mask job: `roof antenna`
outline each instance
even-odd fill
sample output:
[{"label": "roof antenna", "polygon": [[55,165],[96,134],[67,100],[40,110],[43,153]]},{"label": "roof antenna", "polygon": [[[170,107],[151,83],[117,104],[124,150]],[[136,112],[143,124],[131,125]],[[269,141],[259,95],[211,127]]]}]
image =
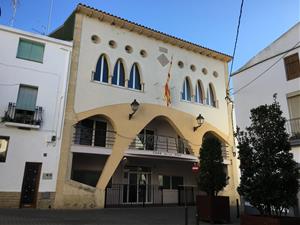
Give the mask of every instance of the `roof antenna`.
[{"label": "roof antenna", "polygon": [[13,10],[13,14],[11,19],[10,22],[10,26],[13,27],[14,25],[14,23],[16,15],[16,11],[19,4],[19,0],[12,0],[11,2]]},{"label": "roof antenna", "polygon": [[50,11],[49,9],[48,23],[47,27],[46,34],[49,34],[50,24],[51,26],[51,20],[52,14],[53,4],[54,0],[51,0]]}]

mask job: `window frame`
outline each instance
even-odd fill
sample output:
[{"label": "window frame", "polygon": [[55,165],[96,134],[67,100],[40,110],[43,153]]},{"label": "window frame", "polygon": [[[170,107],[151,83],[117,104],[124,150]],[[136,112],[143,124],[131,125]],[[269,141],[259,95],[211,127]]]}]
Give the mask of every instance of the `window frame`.
[{"label": "window frame", "polygon": [[[174,187],[173,182],[173,178],[182,178],[182,185],[184,185],[184,178],[183,176],[179,176],[167,175],[160,174],[158,175],[159,185],[160,187],[165,190],[178,190],[178,186],[180,185],[177,185],[177,187]],[[166,185],[164,184],[164,180],[168,180],[168,185]],[[169,187],[166,187],[167,186]]]},{"label": "window frame", "polygon": [[[105,54],[101,54],[97,62],[95,71],[93,75],[93,81],[95,81],[108,84],[109,82],[109,65],[106,57]],[[100,63],[100,70],[99,79],[100,80],[96,79],[98,63]],[[108,67],[107,68],[107,72],[108,73],[104,74],[104,66]],[[105,82],[104,80],[104,75],[107,75],[105,76],[106,80]]]},{"label": "window frame", "polygon": [[[284,60],[284,64],[286,76],[287,81],[299,78],[300,76],[300,65],[299,56],[298,52],[295,53],[285,57]],[[290,67],[295,65],[296,69],[295,73],[291,73],[290,71]],[[293,58],[294,56],[294,60]]]},{"label": "window frame", "polygon": [[[139,69],[137,63],[134,63],[131,69],[129,78],[128,83],[128,88],[133,90],[137,90],[141,91],[142,90],[141,77]],[[140,88],[136,87],[136,80],[138,76],[139,78],[139,87]],[[132,79],[132,87],[130,87],[130,83],[131,77]],[[139,73],[136,73],[137,72]],[[132,74],[132,77],[131,76]]]},{"label": "window frame", "polygon": [[204,96],[203,87],[200,80],[197,80],[195,91],[195,103],[202,104],[204,104],[204,98],[205,100]]},{"label": "window frame", "polygon": [[7,158],[7,155],[9,147],[10,137],[8,136],[4,136],[0,135],[0,140],[4,140],[3,139],[7,141],[6,149],[2,155],[2,152],[0,152],[0,163],[5,163]]},{"label": "window frame", "polygon": [[[112,85],[113,85],[121,87],[125,87],[125,69],[124,64],[121,59],[118,59],[115,65],[112,78],[112,83],[111,81]],[[121,66],[122,64],[124,74],[123,75],[124,80],[122,81],[124,82],[123,85],[120,85],[120,76],[122,75],[121,72]],[[113,83],[113,81],[116,74],[117,78],[116,83]],[[115,73],[116,67],[117,65],[117,71],[115,75]]]},{"label": "window frame", "polygon": [[[45,43],[35,41],[28,39],[23,38],[19,38],[18,48],[17,49],[16,58],[24,60],[31,61],[43,64],[44,58],[45,49],[46,45]],[[22,42],[30,43],[31,45],[31,49],[30,56],[28,57],[24,57],[23,55],[23,57],[19,55],[21,51],[20,48],[21,41]],[[31,54],[32,50],[32,45],[44,47],[43,48],[41,60],[37,60],[32,58]]]},{"label": "window frame", "polygon": [[[189,102],[193,101],[192,100],[192,88],[189,80],[188,77],[185,77],[182,89],[181,96],[181,100]],[[188,89],[188,85],[189,87],[189,92]],[[189,99],[188,97],[189,95]]]}]

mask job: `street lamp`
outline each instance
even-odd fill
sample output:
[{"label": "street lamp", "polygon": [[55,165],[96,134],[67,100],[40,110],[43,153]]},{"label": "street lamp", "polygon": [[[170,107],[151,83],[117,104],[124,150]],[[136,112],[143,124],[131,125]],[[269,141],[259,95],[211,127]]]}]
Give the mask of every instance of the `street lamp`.
[{"label": "street lamp", "polygon": [[139,104],[136,100],[135,98],[134,100],[131,104],[131,108],[133,112],[129,114],[129,121],[138,109],[139,108]]},{"label": "street lamp", "polygon": [[201,128],[201,126],[204,122],[204,118],[200,113],[196,119],[198,126],[194,127],[193,126],[194,133],[200,126]]}]

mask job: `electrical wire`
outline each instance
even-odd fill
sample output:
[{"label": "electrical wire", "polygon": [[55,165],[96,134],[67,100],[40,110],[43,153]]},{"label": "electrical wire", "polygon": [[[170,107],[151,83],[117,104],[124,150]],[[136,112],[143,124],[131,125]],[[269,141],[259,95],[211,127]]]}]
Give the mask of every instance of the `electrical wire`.
[{"label": "electrical wire", "polygon": [[[228,89],[229,87],[231,76],[233,68],[234,61],[235,57],[236,50],[239,34],[241,20],[243,9],[244,0],[242,0],[241,3],[239,15],[238,24],[237,28],[235,41],[234,48],[233,52],[231,65],[229,78],[228,79],[227,87],[226,89],[228,93],[226,94],[229,95],[229,89]],[[225,96],[228,97],[230,96]]]},{"label": "electrical wire", "polygon": [[[284,54],[270,66],[267,69],[262,72],[256,77],[249,82],[244,85],[233,93],[231,94],[234,95],[238,93],[242,90],[249,86],[251,84],[259,78],[265,74],[271,69],[286,56],[289,52],[287,52]],[[300,42],[300,41],[299,41],[292,47],[295,48]]]}]

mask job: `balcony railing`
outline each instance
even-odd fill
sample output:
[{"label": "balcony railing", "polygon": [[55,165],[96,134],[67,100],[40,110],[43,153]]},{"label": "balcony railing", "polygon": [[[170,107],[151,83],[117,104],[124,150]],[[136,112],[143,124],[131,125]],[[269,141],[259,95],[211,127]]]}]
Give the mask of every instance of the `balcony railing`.
[{"label": "balcony railing", "polygon": [[75,125],[75,129],[73,137],[73,142],[74,144],[98,147],[112,148],[113,145],[115,140],[115,135],[116,133],[114,131],[99,129],[90,128],[79,125]]},{"label": "balcony railing", "polygon": [[[129,149],[142,150],[161,152],[178,153],[185,154],[189,154],[189,148],[187,144],[186,140],[183,139],[164,136],[154,135],[149,135],[139,134],[132,142],[129,147]],[[75,125],[75,129],[73,137],[73,142],[74,144],[98,147],[112,148],[113,144],[114,144],[115,138],[116,133],[114,131],[99,129],[90,128],[79,125]]]},{"label": "balcony railing", "polygon": [[137,136],[130,145],[129,147],[130,149],[143,150],[147,150],[159,152],[175,153],[186,154],[190,154],[190,149],[185,139],[177,138],[166,136],[156,135],[142,134],[138,134]]},{"label": "balcony railing", "polygon": [[2,119],[3,122],[7,122],[24,124],[31,125],[40,126],[42,123],[43,108],[39,106],[36,106],[34,110],[31,111],[29,110],[18,109],[16,106],[16,103],[9,102],[7,111],[6,111],[4,116]]},{"label": "balcony railing", "polygon": [[290,136],[290,140],[292,141],[293,140],[300,140],[300,118],[295,118],[293,119],[287,120],[286,125],[287,132],[288,132]]}]

